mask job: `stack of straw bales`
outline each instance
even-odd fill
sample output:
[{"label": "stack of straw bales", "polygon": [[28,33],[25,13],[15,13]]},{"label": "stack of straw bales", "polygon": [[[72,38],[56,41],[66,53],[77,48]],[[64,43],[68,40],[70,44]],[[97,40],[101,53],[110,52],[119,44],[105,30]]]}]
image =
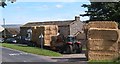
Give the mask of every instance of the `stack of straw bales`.
[{"label": "stack of straw bales", "polygon": [[[119,38],[118,44],[119,50],[119,57],[120,55],[120,37]],[[118,30],[119,34],[119,37],[120,35],[120,30]]]},{"label": "stack of straw bales", "polygon": [[21,31],[20,29],[20,34],[21,36],[25,36],[25,38],[27,34],[27,30],[31,29],[32,31],[32,37],[31,41],[36,44],[38,45],[36,46],[40,46],[40,42],[41,44],[39,36],[42,34],[44,36],[43,40],[44,44],[44,46],[51,46],[51,43],[50,43],[52,39],[51,38],[52,36],[56,36],[58,32],[58,26],[56,25],[40,25],[38,26],[26,26],[20,27]]},{"label": "stack of straw bales", "polygon": [[51,37],[57,35],[58,31],[58,26],[56,25],[43,25],[41,26],[36,26],[36,29],[34,30],[33,37],[34,37],[33,41],[34,41],[38,44],[36,45],[40,45],[40,41],[39,37],[42,33],[44,37],[43,41],[44,43],[44,46],[52,46],[50,45],[51,39]]},{"label": "stack of straw bales", "polygon": [[112,60],[118,57],[118,40],[119,36],[118,34],[118,30],[117,25],[118,27],[117,23],[108,21],[101,22],[97,21],[99,22],[92,22],[88,23],[89,28],[88,26],[87,40],[88,38],[87,45],[87,54],[86,52],[88,60]]}]

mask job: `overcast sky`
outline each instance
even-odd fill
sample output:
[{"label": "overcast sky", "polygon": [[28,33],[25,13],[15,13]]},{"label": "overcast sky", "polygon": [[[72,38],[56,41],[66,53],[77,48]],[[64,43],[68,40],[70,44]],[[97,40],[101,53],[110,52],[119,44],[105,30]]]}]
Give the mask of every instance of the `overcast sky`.
[{"label": "overcast sky", "polygon": [[[40,21],[38,22],[57,20],[73,20],[75,16],[79,16],[80,14],[84,14],[87,9],[86,9],[80,6],[83,4],[90,4],[90,2],[86,0],[84,1],[81,0],[81,2],[73,2],[74,1],[76,0],[70,0],[71,2],[67,2],[68,0],[66,2],[66,0],[64,0],[65,2],[57,2],[53,0],[53,2],[42,2],[39,0],[31,0],[27,1],[29,0],[22,1],[18,0],[18,1],[12,4],[10,3],[7,4],[9,5],[5,8],[0,7],[0,23],[3,24],[3,18],[5,18],[6,22],[6,24],[24,24],[29,22],[33,22]],[[81,17],[81,19],[80,17],[81,21],[87,20],[90,18],[88,17]],[[43,0],[45,1],[47,0]]]}]

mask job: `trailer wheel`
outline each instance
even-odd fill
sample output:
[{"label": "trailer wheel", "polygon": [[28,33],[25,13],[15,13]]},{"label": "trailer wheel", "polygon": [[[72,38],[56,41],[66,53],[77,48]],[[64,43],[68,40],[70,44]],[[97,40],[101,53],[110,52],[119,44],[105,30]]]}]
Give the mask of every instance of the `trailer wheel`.
[{"label": "trailer wheel", "polygon": [[73,49],[72,45],[68,45],[66,51],[66,53],[70,53],[69,54],[73,53]]}]

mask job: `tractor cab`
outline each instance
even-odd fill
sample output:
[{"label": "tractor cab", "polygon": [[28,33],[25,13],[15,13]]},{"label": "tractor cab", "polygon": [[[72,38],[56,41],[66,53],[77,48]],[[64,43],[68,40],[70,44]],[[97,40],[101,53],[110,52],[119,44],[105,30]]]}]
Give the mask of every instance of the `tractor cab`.
[{"label": "tractor cab", "polygon": [[71,35],[69,35],[66,39],[66,43],[69,44],[74,44],[75,42],[75,37]]}]

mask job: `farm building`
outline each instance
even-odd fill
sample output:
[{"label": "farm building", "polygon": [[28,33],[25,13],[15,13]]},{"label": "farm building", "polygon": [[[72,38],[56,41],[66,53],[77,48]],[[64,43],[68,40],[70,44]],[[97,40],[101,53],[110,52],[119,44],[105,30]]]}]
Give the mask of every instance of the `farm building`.
[{"label": "farm building", "polygon": [[82,33],[83,29],[82,31],[83,25],[84,24],[80,21],[80,17],[77,16],[76,15],[74,20],[57,21],[53,21],[41,22],[30,22],[22,26],[21,29],[22,32],[20,33],[23,33],[27,30],[23,27],[39,26],[42,25],[57,25],[58,27],[58,29],[59,33],[64,35],[65,37],[69,35],[76,35]]},{"label": "farm building", "polygon": [[[33,26],[35,30],[36,28],[37,32],[35,33],[41,32],[39,31],[38,31],[36,27],[39,26],[45,26],[49,25],[53,26],[51,25],[55,26],[54,25],[58,26],[58,31],[57,29],[58,32],[66,37],[69,35],[75,35],[79,41],[80,40],[82,42],[84,42],[85,36],[85,34],[83,32],[82,27],[83,29],[83,24],[80,20],[80,17],[76,16],[75,15],[75,19],[73,20],[58,21],[53,21],[39,22],[30,22],[20,27],[20,33],[22,41],[26,39],[28,36],[28,31],[29,29],[33,29]],[[48,40],[51,41],[51,39]]]},{"label": "farm building", "polygon": [[[20,32],[20,29],[18,28],[4,28],[6,29],[2,31],[2,35],[3,37],[5,33],[6,38],[9,38],[17,36]],[[4,31],[5,31],[5,32],[4,33]]]}]

